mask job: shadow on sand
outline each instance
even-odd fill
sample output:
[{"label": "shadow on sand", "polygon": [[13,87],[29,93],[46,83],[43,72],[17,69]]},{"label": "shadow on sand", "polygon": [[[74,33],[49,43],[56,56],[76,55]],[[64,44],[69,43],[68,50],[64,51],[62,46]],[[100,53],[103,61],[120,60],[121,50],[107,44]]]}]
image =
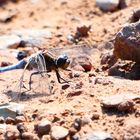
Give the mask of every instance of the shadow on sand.
[{"label": "shadow on sand", "polygon": [[21,93],[9,90],[9,91],[3,93],[6,94],[11,100],[12,101],[27,101],[35,98],[42,97],[50,96],[51,94],[36,92],[27,91],[29,92],[23,92]]}]

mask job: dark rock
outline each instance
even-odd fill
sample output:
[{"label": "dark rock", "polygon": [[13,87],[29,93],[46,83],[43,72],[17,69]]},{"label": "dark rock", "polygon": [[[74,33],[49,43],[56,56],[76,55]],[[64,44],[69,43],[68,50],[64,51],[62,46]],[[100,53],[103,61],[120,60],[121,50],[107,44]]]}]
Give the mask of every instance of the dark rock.
[{"label": "dark rock", "polygon": [[25,132],[21,135],[22,139],[23,140],[39,140],[38,136],[35,134],[29,132]]},{"label": "dark rock", "polygon": [[82,26],[77,27],[76,37],[77,36],[84,37],[88,36],[89,31],[91,30],[91,26],[82,25]]},{"label": "dark rock", "polygon": [[11,65],[13,63],[7,62],[1,62],[1,65],[0,66],[3,67]]},{"label": "dark rock", "polygon": [[91,120],[98,120],[100,117],[99,113],[95,112],[94,112],[91,118]]},{"label": "dark rock", "polygon": [[130,60],[135,62],[140,63],[140,45],[139,41],[140,27],[140,22],[135,22],[137,23],[132,23],[124,26],[117,34],[115,39],[114,48],[114,55],[118,58],[125,60]]},{"label": "dark rock", "polygon": [[140,118],[140,110],[136,110],[135,115],[136,118]]},{"label": "dark rock", "polygon": [[133,12],[132,16],[130,18],[130,22],[133,23],[139,21],[140,17],[140,9],[135,9]]},{"label": "dark rock", "polygon": [[15,124],[15,120],[13,118],[9,117],[8,116],[5,120],[5,123],[8,124]]},{"label": "dark rock", "polygon": [[26,122],[26,120],[24,116],[17,116],[15,119],[15,123],[17,124],[18,123]]},{"label": "dark rock", "polygon": [[51,122],[47,120],[43,120],[45,121],[41,121],[38,125],[37,123],[37,126],[35,126],[37,132],[39,136],[46,135],[44,134],[49,134],[49,133],[51,129]]},{"label": "dark rock", "polygon": [[107,65],[108,67],[109,68],[114,65],[117,61],[116,57],[114,56],[113,52],[107,52],[109,53],[102,54],[101,57],[101,65]]},{"label": "dark rock", "polygon": [[65,128],[60,126],[53,126],[51,130],[51,134],[50,134],[52,139],[56,140],[60,140],[66,138],[67,137],[69,133],[68,129]]},{"label": "dark rock", "polygon": [[69,135],[72,136],[76,134],[77,132],[77,131],[73,126],[72,124],[72,127],[69,128]]},{"label": "dark rock", "polygon": [[118,7],[119,9],[123,9],[129,6],[130,4],[130,0],[119,0],[119,4]]},{"label": "dark rock", "polygon": [[54,117],[52,121],[53,123],[56,122],[60,121],[61,120],[60,116],[55,115],[52,117]]},{"label": "dark rock", "polygon": [[89,71],[93,68],[92,67],[91,61],[89,57],[85,55],[83,55],[73,58],[72,62],[71,63],[71,67],[74,68],[78,66],[81,66],[83,68],[85,72]]},{"label": "dark rock", "polygon": [[130,111],[128,110],[132,111],[130,110],[135,110],[134,107],[135,104],[134,103],[132,100],[127,100],[129,101],[125,101],[119,104],[117,108],[119,111]]},{"label": "dark rock", "polygon": [[76,118],[78,119],[75,119],[73,124],[71,125],[78,131],[80,131],[82,126],[82,119],[80,118]]},{"label": "dark rock", "polygon": [[18,123],[20,124],[17,124],[17,128],[21,134],[22,133],[23,133],[28,131],[27,127],[23,124],[22,123]]},{"label": "dark rock", "polygon": [[80,135],[78,134],[76,134],[72,136],[71,135],[70,140],[80,140]]},{"label": "dark rock", "polygon": [[69,93],[68,93],[67,97],[78,96],[82,94],[83,92],[83,90],[81,90],[77,89],[77,90],[72,91]]},{"label": "dark rock", "polygon": [[116,64],[115,65],[110,68],[109,67],[108,74],[110,76],[114,76],[125,77],[125,71],[124,70],[120,70],[119,66]]},{"label": "dark rock", "polygon": [[90,74],[89,72],[89,77],[95,77],[97,75],[95,73],[91,72]]},{"label": "dark rock", "polygon": [[62,87],[63,90],[65,90],[71,86],[68,84],[63,84]]},{"label": "dark rock", "polygon": [[80,140],[113,140],[113,138],[111,134],[103,131],[95,131],[91,133],[89,133]]},{"label": "dark rock", "polygon": [[0,124],[3,124],[5,122],[4,117],[0,117]]}]

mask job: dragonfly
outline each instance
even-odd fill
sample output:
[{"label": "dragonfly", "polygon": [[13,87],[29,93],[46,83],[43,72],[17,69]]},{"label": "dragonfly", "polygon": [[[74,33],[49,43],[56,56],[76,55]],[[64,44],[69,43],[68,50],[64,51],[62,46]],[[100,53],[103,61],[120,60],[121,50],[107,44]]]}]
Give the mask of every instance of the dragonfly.
[{"label": "dragonfly", "polygon": [[23,82],[24,75],[27,68],[28,67],[36,69],[36,71],[31,73],[29,80],[29,87],[28,91],[30,91],[32,88],[32,77],[35,75],[40,75],[42,77],[47,77],[47,75],[46,73],[53,71],[57,74],[56,75],[58,82],[62,84],[62,83],[66,83],[70,82],[61,77],[61,76],[59,72],[59,68],[60,69],[66,70],[68,67],[70,63],[70,61],[67,55],[63,54],[62,54],[57,57],[56,58],[53,54],[46,50],[42,50],[35,53],[28,57],[21,60],[16,64],[11,65],[6,67],[2,67],[0,68],[0,72],[5,72],[11,70],[22,68],[24,68],[22,75],[20,79],[20,88],[23,87],[27,89],[24,85]]},{"label": "dragonfly", "polygon": [[[90,55],[88,54],[93,53],[92,48],[91,48],[84,46],[71,46],[73,47],[60,48],[52,49],[50,48],[46,50],[41,50],[29,56],[24,58],[17,63],[9,66],[4,67],[0,67],[0,73],[16,69],[20,69],[22,68],[24,69],[22,75],[20,79],[20,88],[22,87],[26,89],[27,89],[23,82],[25,71],[28,67],[33,68],[37,71],[31,73],[29,80],[29,86],[28,90],[29,92],[32,88],[32,78],[37,75],[38,75],[41,77],[47,77],[48,80],[48,73],[52,71],[54,71],[56,74],[57,79],[59,83],[68,83],[71,81],[68,81],[61,77],[60,73],[60,69],[70,71],[68,68],[70,64],[70,60],[71,61],[67,54],[69,54],[72,60],[72,57],[77,56],[77,54],[85,54]],[[50,90],[51,92],[51,89]]]}]

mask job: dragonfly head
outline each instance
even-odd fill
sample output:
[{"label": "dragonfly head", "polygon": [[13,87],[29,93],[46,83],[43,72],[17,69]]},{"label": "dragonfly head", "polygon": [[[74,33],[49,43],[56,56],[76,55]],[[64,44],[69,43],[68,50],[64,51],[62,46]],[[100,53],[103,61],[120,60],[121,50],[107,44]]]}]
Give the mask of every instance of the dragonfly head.
[{"label": "dragonfly head", "polygon": [[69,66],[70,62],[70,61],[67,55],[63,54],[64,55],[60,55],[57,60],[56,63],[56,65],[60,68],[65,69]]}]

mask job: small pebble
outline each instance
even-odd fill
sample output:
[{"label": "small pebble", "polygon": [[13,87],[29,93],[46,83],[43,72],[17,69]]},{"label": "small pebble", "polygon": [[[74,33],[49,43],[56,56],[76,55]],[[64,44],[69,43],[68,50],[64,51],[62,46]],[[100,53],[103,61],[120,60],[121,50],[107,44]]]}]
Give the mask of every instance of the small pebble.
[{"label": "small pebble", "polygon": [[76,134],[77,132],[77,131],[74,127],[70,127],[69,130],[69,134],[72,136]]},{"label": "small pebble", "polygon": [[94,131],[92,132],[85,135],[87,136],[85,136],[80,140],[113,140],[113,138],[111,134],[103,131]]},{"label": "small pebble", "polygon": [[7,62],[1,62],[1,65],[0,66],[3,67],[11,65],[13,63]]},{"label": "small pebble", "polygon": [[41,140],[50,140],[50,138],[51,140],[50,135],[43,135]]},{"label": "small pebble", "polygon": [[0,124],[3,124],[5,122],[4,117],[0,117]]},{"label": "small pebble", "polygon": [[5,123],[8,124],[15,124],[15,120],[13,118],[9,117],[8,116],[5,120]]},{"label": "small pebble", "polygon": [[79,118],[75,119],[75,120],[73,124],[73,126],[77,131],[81,131],[80,130],[82,126],[82,120]]},{"label": "small pebble", "polygon": [[92,117],[90,118],[93,120],[98,120],[100,117],[99,113],[95,113],[97,112],[93,113]]},{"label": "small pebble", "polygon": [[35,128],[39,136],[46,135],[44,134],[49,134],[49,133],[51,129],[51,122],[47,120],[43,120],[45,121],[41,121],[38,125],[37,123],[37,127],[36,125]]},{"label": "small pebble", "polygon": [[35,134],[29,132],[25,132],[21,135],[22,139],[23,140],[39,140],[38,136]]},{"label": "small pebble", "polygon": [[21,134],[22,133],[27,132],[28,129],[27,128],[24,124],[20,123],[18,125],[17,123],[17,128]]},{"label": "small pebble", "polygon": [[68,129],[65,128],[60,126],[53,126],[51,130],[51,138],[54,140],[59,140],[64,139],[68,136],[69,132]]},{"label": "small pebble", "polygon": [[24,116],[16,116],[15,121],[16,125],[18,123],[26,122],[26,120]]},{"label": "small pebble", "polygon": [[91,30],[91,26],[82,25],[82,26],[77,27],[77,33],[75,33],[81,37],[85,37],[88,36],[89,31]]},{"label": "small pebble", "polygon": [[70,87],[70,85],[66,83],[67,84],[63,84],[62,87],[62,89],[65,90]]},{"label": "small pebble", "polygon": [[96,0],[96,4],[101,10],[106,11],[112,11],[116,10],[119,4],[119,0]]},{"label": "small pebble", "polygon": [[79,134],[74,134],[76,135],[71,136],[71,140],[80,140],[80,138]]},{"label": "small pebble", "polygon": [[20,135],[20,134],[16,127],[12,125],[8,125],[10,126],[7,126],[5,137],[6,140],[15,140],[19,139]]}]

